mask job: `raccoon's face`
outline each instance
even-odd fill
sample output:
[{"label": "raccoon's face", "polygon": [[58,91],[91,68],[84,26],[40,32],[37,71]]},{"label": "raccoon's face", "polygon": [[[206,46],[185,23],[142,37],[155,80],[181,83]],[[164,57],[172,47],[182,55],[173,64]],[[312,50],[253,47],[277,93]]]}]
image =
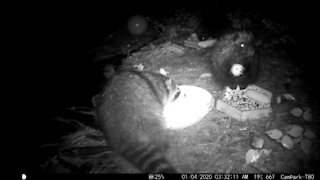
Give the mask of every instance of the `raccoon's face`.
[{"label": "raccoon's face", "polygon": [[169,77],[168,77],[166,72],[165,70],[161,68],[159,72],[165,78],[164,83],[167,91],[167,95],[163,100],[163,105],[165,105],[174,101],[180,96],[181,92],[178,85]]},{"label": "raccoon's face", "polygon": [[171,78],[169,78],[164,82],[166,83],[167,91],[168,94],[167,99],[165,104],[169,103],[174,101],[180,96],[181,92],[178,85],[176,84],[175,83]]}]

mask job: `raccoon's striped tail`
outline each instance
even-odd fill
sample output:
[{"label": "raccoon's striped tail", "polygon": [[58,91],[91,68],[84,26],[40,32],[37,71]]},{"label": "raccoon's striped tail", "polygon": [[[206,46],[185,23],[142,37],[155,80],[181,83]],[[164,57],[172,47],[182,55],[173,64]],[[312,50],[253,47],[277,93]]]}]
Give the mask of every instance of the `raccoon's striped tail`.
[{"label": "raccoon's striped tail", "polygon": [[134,165],[144,173],[177,173],[176,169],[169,163],[165,156],[165,153],[157,146],[153,144],[151,146],[150,144],[134,150],[132,149],[134,148],[129,148],[125,150],[122,154]]}]

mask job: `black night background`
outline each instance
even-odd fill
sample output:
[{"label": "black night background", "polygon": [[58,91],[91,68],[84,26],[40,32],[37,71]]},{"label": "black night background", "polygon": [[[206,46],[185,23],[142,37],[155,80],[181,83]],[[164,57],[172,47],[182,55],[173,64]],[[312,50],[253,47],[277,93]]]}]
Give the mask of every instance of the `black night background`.
[{"label": "black night background", "polygon": [[[57,123],[55,119],[77,119],[88,128],[94,128],[93,124],[80,120],[93,117],[76,115],[65,110],[77,107],[82,107],[92,108],[91,98],[100,91],[103,86],[104,80],[103,72],[107,65],[119,65],[134,53],[142,52],[143,47],[156,46],[169,41],[185,48],[189,59],[195,55],[200,58],[211,50],[198,50],[184,46],[183,42],[193,33],[197,34],[199,38],[218,38],[231,30],[244,28],[254,34],[257,48],[257,52],[261,53],[265,64],[261,65],[262,70],[269,81],[257,81],[274,94],[274,102],[277,96],[286,93],[290,93],[296,98],[295,102],[282,102],[287,104],[275,105],[278,109],[271,118],[277,117],[279,111],[286,114],[287,119],[279,116],[275,121],[282,121],[268,126],[257,124],[253,126],[263,127],[252,130],[247,134],[240,134],[241,143],[231,142],[227,139],[212,138],[216,144],[222,147],[209,149],[216,157],[207,157],[201,154],[204,150],[200,149],[184,154],[194,158],[199,167],[192,166],[191,160],[180,161],[178,157],[174,161],[181,171],[191,172],[248,173],[292,173],[313,172],[320,157],[318,151],[320,146],[317,137],[310,140],[311,144],[306,155],[302,155],[303,151],[299,142],[291,149],[286,149],[279,143],[265,137],[262,132],[272,129],[285,129],[285,124],[299,124],[305,131],[310,130],[319,136],[318,80],[317,35],[317,10],[310,5],[306,5],[294,2],[283,3],[266,1],[262,2],[246,2],[236,3],[218,2],[206,5],[197,3],[190,8],[158,6],[150,1],[150,5],[142,6],[135,5],[123,7],[119,5],[89,6],[67,6],[47,5],[27,13],[26,17],[22,18],[28,40],[27,49],[32,49],[27,53],[32,55],[30,64],[25,63],[32,66],[29,70],[34,84],[24,84],[36,98],[32,97],[27,97],[31,110],[29,120],[24,119],[21,123],[22,142],[21,146],[25,147],[17,164],[19,173],[33,174],[44,173],[119,173],[122,169],[98,168],[97,162],[91,162],[82,156],[78,160],[76,157],[80,150],[65,153],[74,144],[70,144],[66,147],[61,137],[76,131],[78,126],[63,120]],[[240,166],[245,164],[245,154],[250,147],[253,131],[255,136],[264,137],[266,144],[265,149],[273,151],[269,157],[263,157],[254,165]],[[147,30],[139,35],[130,33],[127,26],[128,19],[135,15],[143,16],[148,24]],[[303,120],[303,117],[292,117],[290,110],[296,107],[312,109],[312,120]],[[99,151],[88,150],[86,157],[93,156],[102,152],[103,148]],[[218,132],[211,132],[210,136],[228,133],[220,126]],[[239,130],[231,128],[230,138],[238,136]],[[197,137],[188,137],[195,141],[205,143],[201,136]],[[219,119],[222,115],[220,111],[214,121],[215,125],[219,125]],[[202,158],[211,159],[206,163],[199,163],[198,161],[204,162]],[[169,156],[174,156],[174,149]],[[248,141],[247,147],[242,143]],[[230,124],[235,121],[229,118]],[[295,157],[297,153],[302,156]],[[280,61],[274,59],[286,59]],[[289,72],[282,76],[283,72]],[[206,131],[198,129],[199,132]],[[231,155],[225,152],[230,151]],[[234,148],[239,150],[229,150]]]}]

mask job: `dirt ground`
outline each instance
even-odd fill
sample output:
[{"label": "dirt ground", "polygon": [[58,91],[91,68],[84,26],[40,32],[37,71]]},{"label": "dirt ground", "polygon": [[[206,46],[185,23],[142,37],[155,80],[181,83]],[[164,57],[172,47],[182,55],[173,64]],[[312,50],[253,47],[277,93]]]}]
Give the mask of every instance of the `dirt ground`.
[{"label": "dirt ground", "polygon": [[[316,152],[318,148],[317,141],[315,140],[310,154],[306,155],[297,143],[293,148],[289,150],[281,146],[281,144],[271,139],[266,135],[265,131],[276,128],[283,129],[290,124],[298,124],[306,129],[310,128],[314,131],[319,132],[315,116],[313,121],[308,122],[289,113],[292,108],[308,106],[303,100],[309,96],[303,92],[303,83],[301,79],[291,79],[298,73],[299,69],[294,67],[294,65],[284,59],[265,54],[261,56],[261,62],[262,70],[260,80],[255,84],[268,90],[273,93],[273,100],[282,93],[291,93],[297,98],[296,102],[286,102],[279,104],[273,102],[272,107],[273,113],[267,118],[245,121],[239,121],[231,118],[214,108],[207,114],[205,118],[195,125],[182,130],[176,130],[171,133],[174,138],[171,144],[171,148],[168,156],[179,171],[184,172],[242,173],[299,172],[303,171],[314,170],[312,165],[319,156]],[[179,84],[191,85],[200,87],[205,89],[212,93],[213,97],[217,98],[220,92],[215,88],[215,84],[210,77],[201,78],[200,76],[205,73],[210,73],[207,62],[209,55],[207,50],[186,49],[185,53],[179,56],[174,53],[169,53],[158,58],[157,50],[152,50],[152,55],[145,53],[138,53],[125,61],[125,65],[130,66],[136,65],[141,63],[147,70],[156,71],[161,68],[163,68],[168,71],[170,76]],[[248,150],[252,148],[251,143],[254,137],[259,137],[265,140],[263,148],[273,152],[268,156],[262,157],[255,163],[246,164],[245,157]],[[291,81],[292,91],[288,92],[283,85],[288,81]]]},{"label": "dirt ground", "polygon": [[[301,142],[297,141],[292,148],[288,149],[282,146],[281,142],[271,139],[265,132],[274,128],[286,132],[287,125],[294,124],[301,126],[305,130],[311,130],[319,137],[318,107],[314,99],[308,92],[303,80],[301,69],[291,62],[285,54],[265,50],[260,55],[261,67],[261,77],[256,84],[272,93],[272,114],[267,118],[244,121],[238,121],[219,111],[215,107],[198,123],[190,127],[180,130],[170,130],[170,148],[167,155],[171,162],[179,172],[190,173],[280,173],[315,172],[320,159],[319,152],[319,141],[317,137],[310,140],[311,144],[308,148],[308,154],[302,148]],[[134,173],[138,171],[120,157],[114,154],[102,137],[101,133],[94,128],[86,125],[80,119],[68,118],[57,118],[52,121],[59,121],[71,127],[76,127],[77,131],[62,137],[63,143],[58,144],[47,144],[43,146],[44,152],[48,149],[53,149],[57,151],[39,166],[47,172],[70,173],[84,172],[91,173]],[[144,70],[157,71],[161,68],[165,69],[170,77],[174,79],[176,83],[180,84],[197,86],[205,89],[211,93],[216,100],[220,92],[216,87],[210,76],[200,76],[210,72],[207,60],[210,54],[208,49],[198,49],[184,47],[183,54],[168,50],[169,45],[164,43],[150,44],[137,51],[132,52],[122,48],[128,41],[135,41],[137,47],[141,47],[141,40],[135,39],[120,43],[113,47],[109,46],[105,49],[105,54],[110,57],[128,52],[129,56],[123,60],[123,67],[131,68],[135,65],[143,64]],[[267,155],[262,155],[254,162],[246,164],[246,153],[251,149],[258,149],[251,145],[254,138],[261,138],[265,141],[262,148],[271,152]],[[300,117],[293,116],[290,112],[294,107],[305,108],[310,108],[312,113],[312,119],[307,121]],[[295,97],[295,101],[284,101],[277,103],[275,98],[284,93],[290,93]],[[92,107],[87,107],[86,112],[88,116],[85,122],[92,122]],[[134,45],[130,47],[134,49]]]}]

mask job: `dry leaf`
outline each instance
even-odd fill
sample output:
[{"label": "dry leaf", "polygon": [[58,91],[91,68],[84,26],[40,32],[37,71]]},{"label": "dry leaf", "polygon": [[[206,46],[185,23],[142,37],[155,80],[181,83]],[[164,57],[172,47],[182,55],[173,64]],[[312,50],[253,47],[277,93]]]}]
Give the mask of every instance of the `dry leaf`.
[{"label": "dry leaf", "polygon": [[281,131],[277,129],[272,129],[274,130],[270,130],[265,133],[271,138],[274,139],[278,139],[282,137],[282,135],[283,135]]},{"label": "dry leaf", "polygon": [[246,156],[246,164],[253,163],[251,162],[256,162],[259,158],[260,154],[259,154],[258,150],[251,149],[247,151]]},{"label": "dry leaf", "polygon": [[297,125],[289,125],[286,129],[287,134],[292,135],[290,136],[297,138],[295,137],[300,137],[302,134],[304,130],[301,126]]},{"label": "dry leaf", "polygon": [[289,135],[284,135],[282,138],[281,144],[286,148],[288,149],[292,149],[294,144],[291,138],[292,137],[287,136]]},{"label": "dry leaf", "polygon": [[301,144],[300,144],[303,151],[308,155],[312,146],[312,143],[310,139],[304,138],[301,142]]},{"label": "dry leaf", "polygon": [[309,121],[313,120],[312,119],[312,116],[310,112],[311,111],[305,111],[303,114],[303,116],[304,120]]},{"label": "dry leaf", "polygon": [[255,136],[251,144],[253,147],[261,149],[262,148],[264,143],[264,139],[260,138]]},{"label": "dry leaf", "polygon": [[312,131],[309,129],[307,129],[304,134],[304,136],[310,139],[312,139],[316,138],[316,134]]},{"label": "dry leaf", "polygon": [[292,115],[296,117],[300,117],[301,116],[303,112],[302,109],[298,108],[295,108],[290,111]]}]

